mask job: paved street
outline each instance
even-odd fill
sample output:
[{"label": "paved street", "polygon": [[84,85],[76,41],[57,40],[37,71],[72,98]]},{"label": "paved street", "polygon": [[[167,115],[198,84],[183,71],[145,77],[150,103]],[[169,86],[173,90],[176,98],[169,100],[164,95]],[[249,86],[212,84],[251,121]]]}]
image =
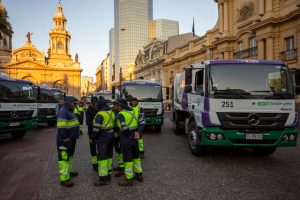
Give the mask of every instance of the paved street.
[{"label": "paved street", "polygon": [[[211,151],[209,155],[202,157],[196,157],[191,154],[188,148],[185,135],[173,135],[171,121],[167,118],[161,134],[154,133],[149,128],[144,135],[145,140],[146,158],[143,162],[144,178],[144,183],[134,182],[134,188],[122,188],[117,186],[117,180],[113,177],[112,183],[108,186],[102,187],[93,187],[93,182],[97,177],[97,173],[93,172],[90,163],[88,140],[86,135],[82,136],[78,141],[75,158],[75,170],[79,172],[79,176],[73,179],[76,187],[67,189],[60,186],[57,171],[57,154],[54,147],[55,128],[40,128],[29,133],[23,140],[13,141],[1,135],[0,148],[0,171],[0,191],[1,199],[42,199],[73,199],[176,199],[277,199],[300,199],[300,149],[299,145],[295,148],[283,148],[276,151],[271,157],[255,157],[247,150],[226,150],[222,149]],[[24,143],[24,150],[20,149]],[[29,179],[32,173],[33,179]],[[30,168],[35,166],[34,170]],[[40,142],[41,144],[35,147]]]}]

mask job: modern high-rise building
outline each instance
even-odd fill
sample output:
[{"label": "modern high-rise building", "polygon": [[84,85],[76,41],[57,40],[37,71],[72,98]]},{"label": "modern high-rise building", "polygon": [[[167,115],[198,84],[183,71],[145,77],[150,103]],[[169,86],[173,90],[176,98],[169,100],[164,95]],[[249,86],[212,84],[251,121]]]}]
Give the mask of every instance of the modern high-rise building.
[{"label": "modern high-rise building", "polygon": [[125,76],[129,76],[129,75],[133,69],[127,66],[133,66],[136,57],[139,51],[149,42],[148,29],[148,22],[153,19],[153,0],[114,0],[115,29],[114,33],[115,35],[114,39],[115,43],[115,81],[117,81],[121,78],[119,76],[120,68],[122,68],[122,75]]},{"label": "modern high-rise building", "polygon": [[179,33],[179,25],[178,21],[169,20],[165,19],[160,19],[156,20],[153,20],[149,21],[149,36],[150,40],[153,40],[154,38],[160,40],[166,40],[171,36],[178,35]]},{"label": "modern high-rise building", "polygon": [[115,59],[116,61],[115,54],[115,28],[111,28],[109,34],[109,55],[110,53],[109,59],[110,57],[109,63],[110,73],[112,77],[110,77],[113,82],[115,78]]}]

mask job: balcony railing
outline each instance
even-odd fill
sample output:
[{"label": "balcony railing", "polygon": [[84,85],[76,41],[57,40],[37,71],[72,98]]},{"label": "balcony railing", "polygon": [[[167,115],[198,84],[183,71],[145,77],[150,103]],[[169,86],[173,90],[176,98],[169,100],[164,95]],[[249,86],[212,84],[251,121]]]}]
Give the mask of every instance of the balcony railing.
[{"label": "balcony railing", "polygon": [[237,52],[234,53],[234,58],[236,59],[240,59],[255,58],[257,55],[257,47],[253,47],[251,48]]},{"label": "balcony railing", "polygon": [[290,60],[294,60],[297,59],[297,49],[293,49],[289,50],[286,51],[282,52],[281,53],[282,59],[286,61]]}]

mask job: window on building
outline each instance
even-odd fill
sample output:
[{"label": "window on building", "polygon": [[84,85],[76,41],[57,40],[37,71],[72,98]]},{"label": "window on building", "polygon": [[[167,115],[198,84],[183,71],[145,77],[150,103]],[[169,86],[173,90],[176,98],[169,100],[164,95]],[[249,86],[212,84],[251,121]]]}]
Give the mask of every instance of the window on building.
[{"label": "window on building", "polygon": [[285,38],[285,45],[286,51],[293,50],[294,48],[294,37],[293,36],[291,37]]},{"label": "window on building", "polygon": [[3,44],[6,48],[7,45],[7,41],[6,38],[3,38]]},{"label": "window on building", "polygon": [[243,42],[241,41],[237,43],[237,51],[235,57],[239,59],[243,59]]},{"label": "window on building", "polygon": [[250,39],[249,37],[249,51],[250,57],[258,56],[257,55],[257,44],[256,39],[255,37],[251,37]]}]

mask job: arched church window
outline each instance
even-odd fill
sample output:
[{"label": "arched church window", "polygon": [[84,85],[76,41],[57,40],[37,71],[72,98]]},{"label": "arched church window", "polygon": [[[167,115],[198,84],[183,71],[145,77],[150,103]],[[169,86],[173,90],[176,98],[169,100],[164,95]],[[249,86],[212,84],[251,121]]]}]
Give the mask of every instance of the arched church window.
[{"label": "arched church window", "polygon": [[57,47],[58,49],[62,49],[63,47],[63,45],[61,41],[58,41]]}]

